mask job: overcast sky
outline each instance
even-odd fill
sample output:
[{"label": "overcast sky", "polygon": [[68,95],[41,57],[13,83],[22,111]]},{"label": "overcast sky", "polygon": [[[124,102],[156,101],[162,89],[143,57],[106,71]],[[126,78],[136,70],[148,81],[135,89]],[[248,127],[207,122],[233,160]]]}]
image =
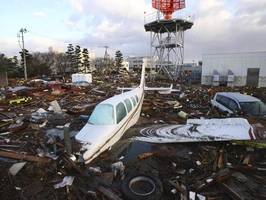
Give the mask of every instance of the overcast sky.
[{"label": "overcast sky", "polygon": [[[26,35],[26,48],[32,51],[47,51],[48,47],[52,46],[55,50],[61,51],[65,51],[68,43],[78,44],[84,47],[94,50],[98,56],[102,56],[105,51],[98,46],[109,45],[111,48],[112,53],[119,48],[125,56],[132,55],[149,55],[149,34],[145,33],[143,26],[144,22],[144,12],[150,13],[154,11],[151,8],[151,0],[3,0],[0,5],[0,52],[4,53],[10,56],[17,54],[19,50],[17,34],[21,27],[26,27],[29,31]],[[185,14],[193,16],[194,22],[194,26],[186,33],[185,40],[185,60],[189,62],[193,60],[197,61],[201,59],[202,54],[207,53],[232,52],[255,51],[261,51],[266,50],[266,0],[187,0],[186,3],[187,8],[176,15]]]}]

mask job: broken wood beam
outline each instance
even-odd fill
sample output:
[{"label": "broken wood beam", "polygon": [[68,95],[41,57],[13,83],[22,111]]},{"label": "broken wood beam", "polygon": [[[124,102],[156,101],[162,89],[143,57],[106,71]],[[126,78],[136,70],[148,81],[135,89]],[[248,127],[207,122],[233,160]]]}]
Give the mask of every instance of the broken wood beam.
[{"label": "broken wood beam", "polygon": [[112,200],[122,200],[122,199],[111,191],[111,190],[101,186],[100,186],[96,188],[98,189],[97,190],[100,192],[109,199]]},{"label": "broken wood beam", "polygon": [[208,187],[216,183],[221,183],[227,180],[231,177],[232,173],[228,168],[224,168],[226,169],[223,169],[219,171],[215,174],[214,174],[211,176],[206,178],[206,179],[195,184],[196,190],[196,192],[200,192],[207,188]]},{"label": "broken wood beam", "polygon": [[147,153],[143,153],[139,155],[138,154],[138,159],[141,160],[142,160],[146,159],[155,155],[155,153],[153,152],[145,152]]},{"label": "broken wood beam", "polygon": [[47,158],[44,158],[32,155],[28,155],[24,153],[15,152],[7,151],[1,151],[0,149],[0,157],[10,158],[18,160],[22,160],[32,162],[36,162],[40,163],[47,164],[51,162],[51,159]]},{"label": "broken wood beam", "polygon": [[73,162],[65,153],[62,157],[69,165],[71,167],[74,169],[80,174],[84,176],[86,176],[86,173],[79,168],[79,166],[77,166],[75,162]]},{"label": "broken wood beam", "polygon": [[72,152],[72,144],[70,136],[70,132],[69,129],[70,123],[69,123],[65,125],[64,128],[64,137],[65,151],[70,155]]},{"label": "broken wood beam", "polygon": [[180,182],[174,181],[176,182],[172,181],[167,181],[174,187],[175,187],[176,190],[184,195],[187,195],[187,190],[186,189],[182,187],[183,186],[178,183]]},{"label": "broken wood beam", "polygon": [[246,198],[243,197],[238,193],[231,188],[227,185],[224,183],[222,183],[220,184],[231,197],[236,200],[243,200]]}]

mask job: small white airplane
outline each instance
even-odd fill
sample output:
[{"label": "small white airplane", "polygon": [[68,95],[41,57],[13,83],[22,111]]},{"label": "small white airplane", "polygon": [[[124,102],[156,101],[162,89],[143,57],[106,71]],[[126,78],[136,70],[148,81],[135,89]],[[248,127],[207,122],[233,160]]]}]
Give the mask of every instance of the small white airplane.
[{"label": "small white airplane", "polygon": [[[173,92],[179,92],[181,91],[177,89],[173,89],[173,84],[171,84],[171,86],[169,88],[165,87],[150,87],[144,86],[144,91],[156,91],[160,94],[171,94]],[[135,88],[124,88],[118,87],[117,90],[121,90],[122,92],[127,91],[134,89]]]},{"label": "small white airplane", "polygon": [[82,144],[83,160],[84,158],[86,165],[90,162],[95,158],[101,153],[108,149],[117,142],[130,127],[136,124],[140,116],[142,105],[144,99],[145,77],[145,66],[142,69],[140,85],[136,88],[129,91],[112,97],[100,103],[96,106],[89,119],[87,123],[75,137],[78,142]]}]

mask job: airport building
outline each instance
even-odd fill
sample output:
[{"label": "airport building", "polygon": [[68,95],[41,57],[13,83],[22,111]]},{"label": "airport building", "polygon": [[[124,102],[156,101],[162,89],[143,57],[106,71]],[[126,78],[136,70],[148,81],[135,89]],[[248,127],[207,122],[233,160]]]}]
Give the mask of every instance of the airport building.
[{"label": "airport building", "polygon": [[129,57],[128,56],[127,61],[129,64],[129,70],[134,70],[132,71],[141,70],[142,66],[145,65],[145,67],[147,70],[148,71],[152,69],[153,69],[152,62],[150,57]]},{"label": "airport building", "polygon": [[234,86],[247,86],[262,87],[266,87],[266,52],[246,52],[244,53],[237,53],[215,54],[207,54],[203,55],[202,66],[202,77],[201,81],[202,85],[210,85],[217,86],[221,85]]},{"label": "airport building", "polygon": [[182,80],[186,82],[186,83],[190,83],[197,84],[201,82],[202,67],[201,63],[184,63],[181,68],[181,72]]}]

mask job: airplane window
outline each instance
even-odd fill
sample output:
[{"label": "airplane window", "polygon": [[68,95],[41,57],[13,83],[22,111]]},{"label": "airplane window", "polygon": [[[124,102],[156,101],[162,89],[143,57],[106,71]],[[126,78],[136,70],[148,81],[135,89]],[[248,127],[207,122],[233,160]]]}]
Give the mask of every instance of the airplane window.
[{"label": "airplane window", "polygon": [[134,106],[136,106],[136,101],[133,96],[132,98],[131,96],[131,99],[133,103]]},{"label": "airplane window", "polygon": [[127,110],[129,113],[132,109],[132,105],[129,99],[125,99],[125,103],[127,108]]},{"label": "airplane window", "polygon": [[137,103],[139,101],[138,97],[136,96],[138,95],[135,95],[136,101]]},{"label": "airplane window", "polygon": [[100,104],[98,105],[97,105],[90,117],[88,122],[95,125],[110,125],[115,124],[114,116],[114,112],[113,105],[109,104]]},{"label": "airplane window", "polygon": [[120,121],[124,120],[123,119],[127,114],[127,112],[124,104],[123,103],[119,103],[116,107],[116,111],[117,125]]}]

